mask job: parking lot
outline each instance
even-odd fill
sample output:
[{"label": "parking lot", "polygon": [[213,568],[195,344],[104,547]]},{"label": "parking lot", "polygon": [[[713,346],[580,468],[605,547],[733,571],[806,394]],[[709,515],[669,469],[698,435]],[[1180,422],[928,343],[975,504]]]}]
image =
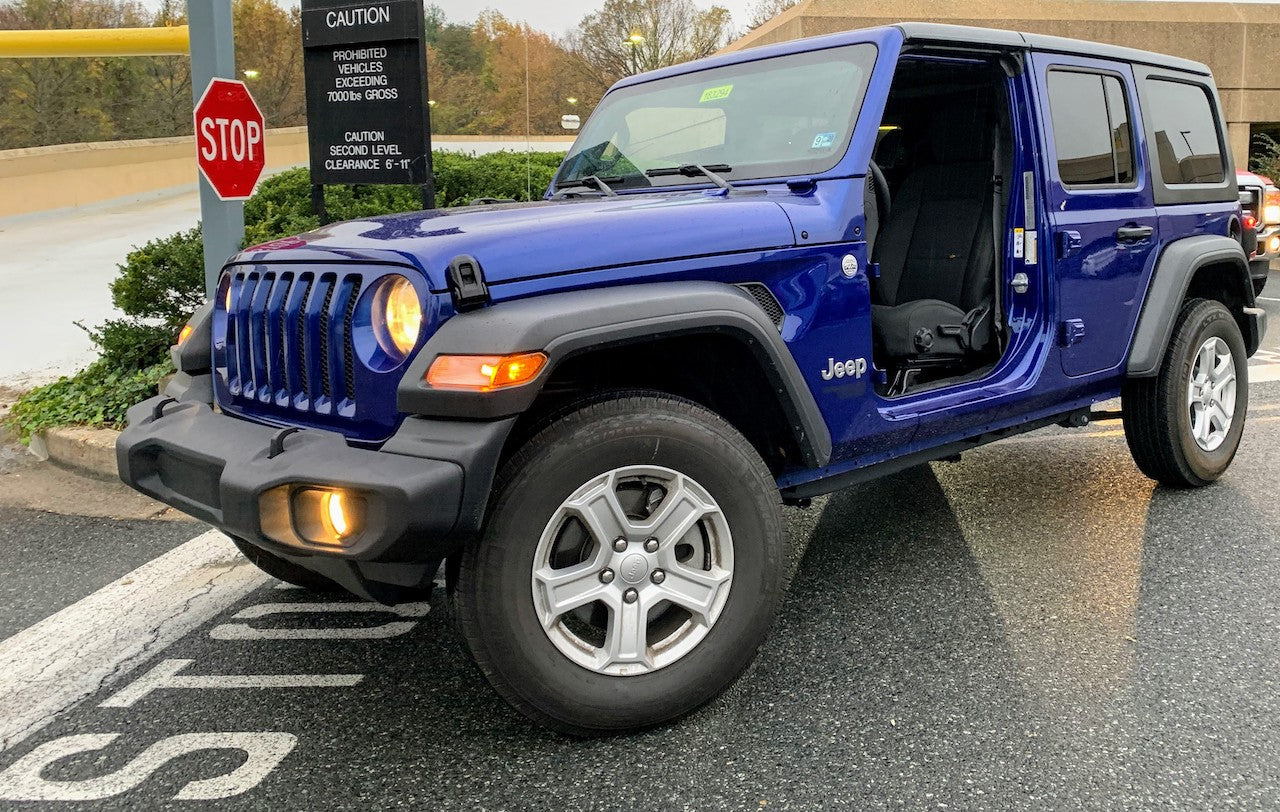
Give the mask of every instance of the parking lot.
[{"label": "parking lot", "polygon": [[[778,624],[755,665],[726,695],[676,725],[636,735],[584,741],[553,735],[523,720],[490,690],[468,659],[439,589],[429,602],[388,609],[281,587],[236,559],[230,543],[192,523],[165,518],[106,483],[66,480],[55,504],[24,503],[18,494],[65,475],[11,453],[0,458],[0,624],[1,800],[14,807],[128,809],[214,800],[226,808],[738,808],[1273,807],[1280,792],[1280,592],[1280,382],[1280,345],[1273,330],[1254,375],[1249,419],[1242,451],[1222,482],[1197,492],[1157,488],[1133,467],[1118,422],[1027,435],[848,490],[787,513],[792,579]],[[1263,304],[1280,320],[1280,298]]]}]

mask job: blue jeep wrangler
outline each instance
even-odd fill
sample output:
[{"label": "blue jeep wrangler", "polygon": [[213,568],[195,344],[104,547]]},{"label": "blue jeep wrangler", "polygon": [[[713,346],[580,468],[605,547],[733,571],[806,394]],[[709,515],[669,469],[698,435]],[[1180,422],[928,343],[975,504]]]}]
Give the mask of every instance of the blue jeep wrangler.
[{"label": "blue jeep wrangler", "polygon": [[511,704],[548,727],[587,735],[670,721],[708,701],[744,671],[767,635],[781,596],[785,544],[780,506],[1047,425],[1084,426],[1095,404],[1120,396],[1127,441],[1142,472],[1172,487],[1206,486],[1223,474],[1239,446],[1247,407],[1247,363],[1266,327],[1249,280],[1236,182],[1213,80],[1206,66],[1166,56],[1039,35],[906,23],[763,47],[627,78],[611,89],[582,130],[543,200],[368,218],[245,250],[227,263],[216,293],[173,353],[180,372],[163,396],[135,407],[117,448],[122,478],[137,489],[224,530],[261,569],[287,581],[391,603],[422,594],[443,563],[460,628],[482,672]]}]

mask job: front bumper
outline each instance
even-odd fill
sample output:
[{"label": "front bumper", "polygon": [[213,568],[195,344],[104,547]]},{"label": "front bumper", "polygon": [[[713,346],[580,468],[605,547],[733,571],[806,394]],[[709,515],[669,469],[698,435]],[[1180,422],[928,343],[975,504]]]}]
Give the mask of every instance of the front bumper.
[{"label": "front bumper", "polygon": [[1267,251],[1274,241],[1280,239],[1280,227],[1272,226],[1258,234],[1258,253],[1250,259],[1250,276],[1256,282],[1265,282],[1272,262],[1280,257],[1280,250]]},{"label": "front bumper", "polygon": [[[429,584],[439,563],[480,527],[496,462],[513,420],[483,422],[407,419],[394,437],[377,450],[350,447],[340,434],[317,430],[300,430],[281,437],[282,430],[214,412],[209,404],[156,397],[132,408],[116,448],[121,479],[132,487],[266,551],[335,580],[359,596],[395,603],[397,591]],[[293,531],[286,500],[262,497],[274,489],[291,485],[331,486],[362,494],[367,502],[365,526],[341,546],[310,544]]]},{"label": "front bumper", "polygon": [[1246,348],[1247,357],[1252,357],[1260,347],[1266,333],[1268,321],[1268,314],[1264,309],[1257,307],[1245,307],[1243,311],[1242,333]]}]

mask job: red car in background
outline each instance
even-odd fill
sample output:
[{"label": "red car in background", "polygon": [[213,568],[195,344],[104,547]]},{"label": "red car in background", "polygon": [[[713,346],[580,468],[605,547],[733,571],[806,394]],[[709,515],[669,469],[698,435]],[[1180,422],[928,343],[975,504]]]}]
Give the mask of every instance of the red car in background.
[{"label": "red car in background", "polygon": [[1280,190],[1270,178],[1238,169],[1237,174],[1241,205],[1244,213],[1246,227],[1252,226],[1256,229],[1258,238],[1257,251],[1250,259],[1250,273],[1256,293],[1261,293],[1266,282],[1271,261],[1280,257]]}]

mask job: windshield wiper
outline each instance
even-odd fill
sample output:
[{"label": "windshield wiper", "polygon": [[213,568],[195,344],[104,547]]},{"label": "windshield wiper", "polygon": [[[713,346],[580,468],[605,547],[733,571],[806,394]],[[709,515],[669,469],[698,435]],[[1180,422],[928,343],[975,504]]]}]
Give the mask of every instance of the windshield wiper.
[{"label": "windshield wiper", "polygon": [[732,167],[724,164],[703,165],[699,164],[688,164],[675,167],[668,167],[646,170],[644,174],[649,177],[681,175],[690,178],[702,175],[709,179],[717,186],[725,190],[733,190],[734,188],[729,182],[718,173],[732,172]]},{"label": "windshield wiper", "polygon": [[[580,187],[594,189],[606,196],[617,196],[617,192],[611,188],[606,180],[596,175],[587,175],[578,179],[557,184],[557,195],[566,188]],[[608,178],[609,182],[618,182],[624,179],[616,176]]]}]

